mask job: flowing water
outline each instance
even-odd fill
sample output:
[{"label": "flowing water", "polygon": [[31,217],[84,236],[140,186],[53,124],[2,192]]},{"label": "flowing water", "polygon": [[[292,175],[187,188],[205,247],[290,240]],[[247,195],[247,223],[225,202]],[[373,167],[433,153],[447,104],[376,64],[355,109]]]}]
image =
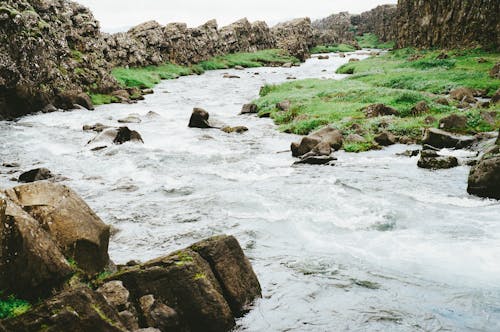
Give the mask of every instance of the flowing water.
[{"label": "flowing water", "polygon": [[[466,195],[467,167],[436,171],[417,169],[416,158],[395,157],[395,153],[409,148],[397,145],[383,150],[359,154],[336,153],[336,166],[290,166],[294,161],[290,153],[282,153],[298,137],[278,132],[271,120],[237,115],[242,105],[257,97],[262,84],[282,82],[289,76],[300,78],[343,78],[333,72],[350,58],[332,57],[328,60],[311,59],[300,67],[219,71],[162,82],[146,100],[133,105],[111,105],[98,107],[96,111],[61,112],[24,117],[17,122],[0,122],[0,161],[21,163],[23,169],[45,167],[68,178],[63,182],[75,189],[113,230],[109,253],[115,262],[124,263],[131,259],[147,260],[183,247],[203,238],[222,233],[232,234],[237,237],[251,261],[263,287],[263,297],[249,314],[238,321],[238,331],[500,331],[500,205],[497,201],[480,199]],[[142,134],[145,145],[129,143],[94,152],[86,144],[94,134],[82,131],[82,125],[98,122],[111,125],[131,112],[143,116],[143,123],[128,125]],[[246,125],[250,130],[242,135],[186,128],[193,106],[206,108],[214,120],[231,125]],[[8,169],[0,168],[0,187],[15,186]],[[240,75],[241,79],[221,78],[224,72]],[[148,111],[159,113],[160,117],[146,118]]]}]

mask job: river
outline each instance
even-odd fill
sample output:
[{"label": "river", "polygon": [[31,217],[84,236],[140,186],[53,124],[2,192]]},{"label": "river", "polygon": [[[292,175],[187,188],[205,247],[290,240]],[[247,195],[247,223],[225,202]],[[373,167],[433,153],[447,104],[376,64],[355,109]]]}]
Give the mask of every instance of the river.
[{"label": "river", "polygon": [[[163,82],[144,101],[131,105],[116,104],[97,107],[96,111],[60,112],[27,116],[16,122],[0,122],[0,162],[19,162],[24,170],[43,166],[68,178],[62,182],[76,190],[113,230],[110,246],[111,259],[120,264],[132,259],[147,260],[183,247],[203,238],[222,233],[235,235],[250,259],[263,287],[263,297],[249,314],[238,321],[237,331],[500,331],[500,202],[466,195],[467,166],[446,170],[432,171],[416,168],[417,159],[394,156],[409,147],[398,145],[379,151],[356,154],[337,152],[336,166],[291,166],[294,161],[290,153],[283,153],[298,136],[280,133],[270,119],[238,115],[242,105],[257,97],[262,84],[284,82],[288,76],[300,78],[343,78],[334,71],[349,59],[332,55],[329,60],[310,59],[300,67],[215,71]],[[129,143],[92,152],[86,144],[94,135],[81,129],[83,125],[99,122],[117,126],[116,120],[131,113],[141,114],[143,123],[128,125],[141,133],[145,145]],[[227,134],[217,130],[190,129],[186,126],[194,106],[204,107],[215,121],[231,125],[246,125],[250,130],[243,134]],[[7,169],[0,167],[0,188],[15,186]],[[221,78],[225,72],[240,75],[240,79]],[[158,113],[160,117],[145,117],[149,110]]]}]

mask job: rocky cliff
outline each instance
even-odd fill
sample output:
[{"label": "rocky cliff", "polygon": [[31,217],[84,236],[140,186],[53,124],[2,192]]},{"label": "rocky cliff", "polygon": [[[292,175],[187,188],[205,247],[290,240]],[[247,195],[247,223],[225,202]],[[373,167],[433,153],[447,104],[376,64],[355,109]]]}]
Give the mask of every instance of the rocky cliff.
[{"label": "rocky cliff", "polygon": [[374,33],[383,41],[389,41],[394,40],[395,36],[397,8],[397,5],[383,5],[377,7],[372,10],[363,13],[359,15],[355,15],[351,17],[351,25],[358,35],[362,35],[365,33]]},{"label": "rocky cliff", "polygon": [[351,43],[354,39],[354,35],[351,23],[351,15],[347,12],[342,12],[340,13],[331,15],[323,19],[317,20],[313,22],[315,44],[320,45],[327,45],[343,43]]},{"label": "rocky cliff", "polygon": [[480,46],[499,50],[500,44],[500,0],[470,0],[466,1],[460,0],[441,1],[427,0],[399,0],[397,12],[397,47],[404,47],[412,46],[428,48],[432,47],[451,48],[462,48]]},{"label": "rocky cliff", "polygon": [[0,118],[10,118],[36,111],[51,103],[61,108],[70,108],[76,103],[92,108],[91,103],[82,91],[108,92],[116,88],[117,84],[110,74],[110,66],[103,58],[102,54],[106,52],[107,46],[99,31],[99,25],[89,10],[73,2],[61,0],[3,0],[0,4]]}]

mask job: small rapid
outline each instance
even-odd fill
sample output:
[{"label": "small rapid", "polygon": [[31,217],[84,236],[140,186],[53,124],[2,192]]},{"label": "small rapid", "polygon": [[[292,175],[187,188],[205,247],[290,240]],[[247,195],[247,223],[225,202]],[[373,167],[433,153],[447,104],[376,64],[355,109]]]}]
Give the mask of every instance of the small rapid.
[{"label": "small rapid", "polygon": [[[147,260],[186,246],[200,239],[223,233],[236,235],[250,259],[262,285],[263,297],[246,316],[237,321],[239,331],[500,331],[500,202],[470,196],[465,192],[469,167],[462,166],[447,170],[432,171],[416,168],[417,159],[394,155],[409,148],[398,144],[383,150],[356,154],[338,152],[335,166],[291,166],[294,161],[290,153],[282,153],[299,137],[279,132],[270,119],[238,115],[242,105],[256,98],[262,85],[287,81],[287,77],[341,79],[334,71],[351,57],[362,58],[367,56],[357,52],[343,59],[332,53],[329,60],[310,59],[299,67],[214,71],[160,83],[144,101],[131,105],[116,104],[97,107],[96,111],[60,112],[27,116],[15,122],[0,122],[0,162],[19,162],[24,170],[43,166],[67,178],[63,182],[78,192],[106,223],[112,225],[113,234],[110,243],[110,257],[119,264],[133,259]],[[86,144],[95,134],[82,131],[82,125],[96,123],[117,126],[117,120],[138,112],[143,122],[127,126],[141,133],[145,145],[129,143],[93,152]],[[215,121],[229,125],[244,125],[250,130],[242,135],[212,130],[190,129],[187,125],[193,106],[205,108]],[[10,178],[20,175],[0,166],[0,189],[17,185]],[[223,78],[224,73],[239,75],[240,79]],[[146,117],[149,111],[158,113],[160,117]]]}]

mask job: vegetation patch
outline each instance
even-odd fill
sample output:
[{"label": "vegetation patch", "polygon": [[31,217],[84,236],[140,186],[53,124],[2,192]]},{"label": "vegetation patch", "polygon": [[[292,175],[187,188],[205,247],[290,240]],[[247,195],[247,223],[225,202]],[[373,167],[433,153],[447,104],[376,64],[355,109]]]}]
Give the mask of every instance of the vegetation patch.
[{"label": "vegetation patch", "polygon": [[356,39],[358,43],[361,48],[365,48],[386,49],[390,49],[394,48],[395,44],[396,43],[392,41],[386,42],[382,42],[380,41],[378,36],[372,33],[366,33],[361,36],[356,37]]},{"label": "vegetation patch", "polygon": [[248,53],[238,53],[215,57],[207,61],[203,61],[197,65],[204,71],[209,70],[233,68],[237,66],[248,68],[256,67],[282,65],[286,63],[299,63],[300,61],[285,51],[277,49],[271,49]]},{"label": "vegetation patch", "polygon": [[351,45],[345,44],[336,44],[334,45],[322,45],[314,47],[309,51],[313,54],[326,53],[349,52],[353,52],[357,49]]},{"label": "vegetation patch", "polygon": [[[419,52],[409,49],[405,49],[389,53],[383,56],[370,58],[363,61],[346,64],[339,69],[339,73],[353,72],[355,74],[343,80],[330,80],[312,79],[265,86],[261,89],[260,98],[255,101],[261,114],[269,113],[272,118],[282,131],[304,135],[325,125],[329,124],[343,131],[347,139],[351,133],[357,135],[354,141],[345,140],[344,149],[349,152],[357,152],[369,150],[377,146],[374,142],[375,135],[383,129],[388,130],[399,136],[404,136],[415,141],[420,141],[423,128],[437,127],[440,119],[449,115],[457,113],[467,116],[467,127],[460,132],[470,134],[494,130],[500,126],[498,116],[496,123],[487,122],[480,114],[485,110],[473,107],[465,110],[457,108],[459,102],[451,101],[449,106],[435,102],[452,89],[460,87],[467,87],[481,90],[491,96],[500,86],[500,80],[489,77],[488,73],[494,63],[500,62],[500,54],[474,50],[451,55],[446,59],[437,59],[441,52],[437,51]],[[397,110],[399,115],[367,118],[363,111],[368,105],[383,103]],[[424,114],[415,113],[413,109],[421,101],[425,101],[430,108]],[[287,112],[280,111],[275,104],[288,99],[292,106]],[[500,112],[500,104],[489,106],[487,111]],[[412,57],[419,60],[409,62]],[[478,58],[487,59],[486,63]]]},{"label": "vegetation patch", "polygon": [[16,298],[13,294],[7,297],[0,299],[0,319],[10,318],[18,316],[30,310],[32,305],[27,301]]},{"label": "vegetation patch", "polygon": [[110,104],[112,103],[119,102],[119,99],[114,96],[103,94],[95,94],[91,93],[90,96],[93,103],[93,104],[97,106],[98,105]]}]

